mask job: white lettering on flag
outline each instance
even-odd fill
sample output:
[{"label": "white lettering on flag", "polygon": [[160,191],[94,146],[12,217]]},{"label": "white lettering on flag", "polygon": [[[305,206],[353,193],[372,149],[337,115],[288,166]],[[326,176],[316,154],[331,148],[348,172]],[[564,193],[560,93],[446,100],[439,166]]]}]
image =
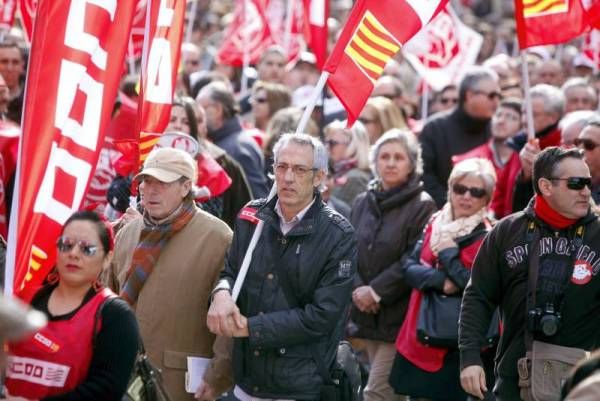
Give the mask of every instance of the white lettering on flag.
[{"label": "white lettering on flag", "polygon": [[14,356],[8,356],[6,374],[8,378],[26,381],[48,387],[64,387],[70,370],[69,366],[49,362],[30,358]]},{"label": "white lettering on flag", "polygon": [[310,0],[309,23],[312,25],[323,27],[326,25],[325,16],[325,0]]},{"label": "white lettering on flag", "polygon": [[407,2],[419,17],[423,26],[425,26],[431,19],[434,13],[440,4],[441,0],[403,0]]}]

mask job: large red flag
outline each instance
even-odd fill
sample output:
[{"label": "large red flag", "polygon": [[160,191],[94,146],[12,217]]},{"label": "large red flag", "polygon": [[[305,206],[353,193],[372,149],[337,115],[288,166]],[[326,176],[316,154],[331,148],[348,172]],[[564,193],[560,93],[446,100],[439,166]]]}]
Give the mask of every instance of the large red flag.
[{"label": "large red flag", "polygon": [[30,41],[33,35],[33,29],[36,13],[36,9],[38,5],[38,0],[18,0],[19,6],[19,12],[23,26],[23,30],[25,34],[27,40]]},{"label": "large red flag", "polygon": [[590,25],[596,29],[600,29],[600,1],[596,0],[591,6],[588,10],[588,16]]},{"label": "large red flag", "polygon": [[168,125],[169,121],[173,95],[176,83],[184,24],[185,0],[148,0],[148,23],[145,36],[144,51],[142,58],[141,85],[138,111],[139,115],[140,133],[140,161],[144,161]]},{"label": "large red flag", "polygon": [[348,113],[348,125],[352,125],[357,118],[373,89],[375,82],[383,72],[386,63],[401,49],[402,45],[412,37],[436,15],[443,9],[448,0],[358,0],[354,6],[340,37],[327,62],[324,69],[331,74],[328,81],[329,86],[341,101]]},{"label": "large red flag", "polygon": [[315,54],[317,66],[321,69],[323,69],[327,56],[328,36],[328,29],[327,22],[329,15],[329,0],[304,0],[305,18],[308,25],[308,29],[306,29],[306,41],[311,50]]},{"label": "large red flag", "polygon": [[15,194],[13,198],[13,218],[10,225],[6,286],[25,299],[29,299],[54,264],[56,253],[56,240],[63,224],[72,213],[79,209],[94,171],[119,84],[135,4],[135,0],[108,1],[102,2],[91,0],[39,0],[30,57],[23,117],[23,128]]},{"label": "large red flag", "polygon": [[589,26],[587,15],[580,0],[515,0],[515,15],[519,47],[525,49],[533,46],[564,43],[578,36],[586,30]]}]

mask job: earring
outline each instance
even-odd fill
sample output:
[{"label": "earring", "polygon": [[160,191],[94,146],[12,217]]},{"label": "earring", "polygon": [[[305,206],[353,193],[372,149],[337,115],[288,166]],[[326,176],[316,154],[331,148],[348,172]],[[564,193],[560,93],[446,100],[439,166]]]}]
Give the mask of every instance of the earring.
[{"label": "earring", "polygon": [[56,270],[54,270],[50,273],[49,273],[46,279],[47,283],[51,285],[57,284],[60,278]]},{"label": "earring", "polygon": [[102,283],[98,277],[92,284],[92,288],[93,288],[95,292],[100,292],[104,287]]}]

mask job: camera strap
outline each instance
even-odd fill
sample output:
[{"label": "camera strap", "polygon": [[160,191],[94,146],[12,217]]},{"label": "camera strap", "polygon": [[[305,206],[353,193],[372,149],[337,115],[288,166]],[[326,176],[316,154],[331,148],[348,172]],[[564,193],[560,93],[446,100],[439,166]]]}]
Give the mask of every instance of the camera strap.
[{"label": "camera strap", "polygon": [[[528,253],[528,281],[525,319],[528,319],[528,313],[536,307],[536,295],[539,267],[539,261],[540,257],[539,246],[541,238],[540,230],[536,230],[536,224],[534,220],[529,220],[527,226],[526,237],[526,241],[530,246]],[[571,247],[571,260],[574,264],[570,267],[573,269],[576,258],[577,249],[582,245],[585,230],[583,225],[576,226],[574,237],[569,246]],[[527,351],[531,351],[533,343],[533,334],[529,329],[526,321],[525,328],[525,346]],[[560,305],[556,310],[561,311],[564,300],[564,292],[563,292]],[[573,272],[566,275],[568,282]]]}]

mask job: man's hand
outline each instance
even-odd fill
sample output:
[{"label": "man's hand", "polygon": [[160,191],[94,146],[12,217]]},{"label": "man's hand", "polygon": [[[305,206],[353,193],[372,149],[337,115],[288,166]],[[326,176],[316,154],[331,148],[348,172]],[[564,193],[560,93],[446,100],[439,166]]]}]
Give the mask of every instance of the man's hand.
[{"label": "man's hand", "polygon": [[487,392],[485,373],[482,367],[478,365],[472,365],[463,369],[460,374],[460,379],[462,387],[466,392],[480,399],[484,400],[484,393]]},{"label": "man's hand", "polygon": [[449,279],[445,279],[443,285],[443,293],[447,295],[451,295],[457,293],[459,290],[457,286]]},{"label": "man's hand", "polygon": [[370,286],[360,286],[354,290],[352,294],[352,298],[353,302],[356,306],[361,312],[370,313],[377,313],[379,309],[379,305],[372,295],[372,290]]},{"label": "man's hand", "polygon": [[240,313],[239,309],[233,300],[229,292],[225,290],[222,290],[215,293],[207,317],[207,325],[210,331],[214,334],[232,338],[237,331],[244,328],[246,324],[245,318]]},{"label": "man's hand", "polygon": [[233,332],[233,337],[240,338],[249,337],[249,332],[247,320],[246,316],[240,315],[242,326],[243,327],[238,327],[237,324]]},{"label": "man's hand", "polygon": [[523,148],[520,152],[519,155],[522,167],[522,179],[525,181],[530,180],[532,176],[533,166],[535,158],[541,150],[539,144],[539,140],[535,139],[529,141]]},{"label": "man's hand", "polygon": [[214,390],[210,385],[203,381],[202,382],[200,386],[194,395],[195,399],[202,401],[214,401],[217,397]]}]

